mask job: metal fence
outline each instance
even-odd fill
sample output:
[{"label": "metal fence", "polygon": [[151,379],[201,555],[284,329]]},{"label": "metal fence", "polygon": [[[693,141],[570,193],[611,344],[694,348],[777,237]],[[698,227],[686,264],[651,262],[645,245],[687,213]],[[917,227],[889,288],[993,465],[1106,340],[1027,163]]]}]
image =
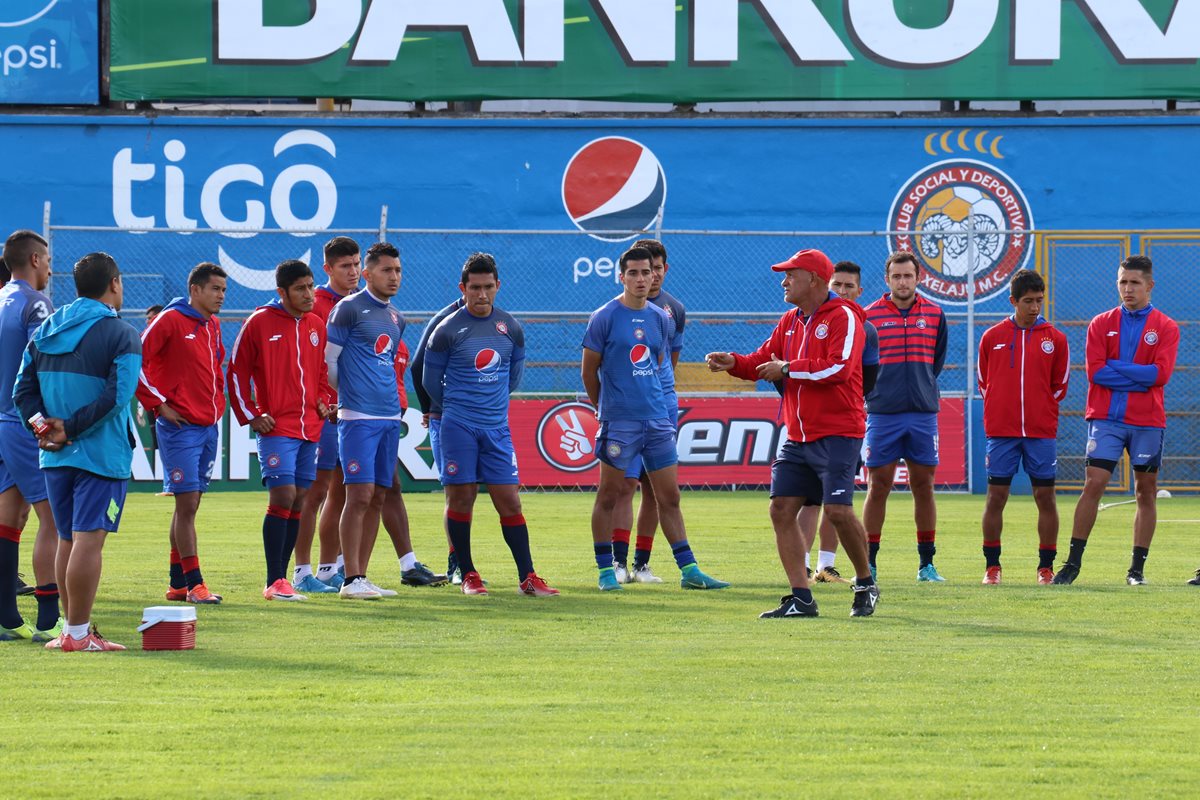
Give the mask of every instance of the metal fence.
[{"label": "metal fence", "polygon": [[[320,278],[322,244],[334,235],[350,235],[364,250],[374,241],[389,240],[401,250],[405,281],[395,302],[408,317],[410,347],[433,312],[457,296],[460,265],[472,251],[494,253],[501,273],[500,305],[521,319],[527,330],[529,361],[524,390],[538,395],[572,395],[582,390],[579,374],[580,343],[589,313],[619,292],[616,261],[635,236],[627,232],[452,230],[406,230],[386,227],[386,211],[377,227],[315,231],[176,231],[45,225],[57,269],[51,284],[56,305],[75,297],[67,266],[88,251],[112,252],[126,274],[125,315],[140,316],[146,307],[184,293],[187,271],[199,261],[219,262],[232,277],[223,322],[228,345],[253,307],[273,297],[273,266],[288,257],[309,261]],[[996,237],[1019,234],[1031,250],[1025,265],[1042,273],[1048,282],[1047,318],[1065,331],[1071,344],[1072,378],[1059,433],[1060,485],[1066,488],[1082,485],[1086,380],[1083,363],[1085,327],[1093,316],[1118,304],[1114,275],[1119,261],[1131,252],[1143,252],[1155,259],[1155,299],[1184,329],[1178,367],[1168,389],[1168,453],[1160,483],[1173,489],[1200,489],[1200,415],[1195,412],[1200,354],[1188,333],[1200,316],[1200,305],[1184,287],[1200,254],[1200,232],[971,231],[946,231],[936,245],[978,275],[997,264]],[[713,350],[750,350],[764,339],[785,307],[778,275],[767,268],[805,247],[818,247],[836,261],[851,260],[863,267],[864,305],[884,294],[883,259],[909,235],[909,246],[928,246],[910,232],[794,232],[661,230],[652,233],[669,248],[667,287],[689,310],[680,374],[681,391],[712,394],[755,388],[708,372],[702,367],[704,354]],[[942,303],[948,319],[949,353],[939,384],[944,393],[975,396],[974,361],[979,335],[1011,312],[1003,286],[977,295],[974,282],[963,298]],[[983,438],[968,414],[968,440]],[[1128,471],[1122,467],[1117,477],[1128,488]]]}]

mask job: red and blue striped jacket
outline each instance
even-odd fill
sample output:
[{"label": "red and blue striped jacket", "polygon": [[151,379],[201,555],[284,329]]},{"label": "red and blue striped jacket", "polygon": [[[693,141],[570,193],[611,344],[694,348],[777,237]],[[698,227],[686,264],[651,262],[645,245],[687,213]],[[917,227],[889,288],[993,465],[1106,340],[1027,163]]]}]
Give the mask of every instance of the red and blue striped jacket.
[{"label": "red and blue striped jacket", "polygon": [[1178,325],[1164,313],[1150,305],[1137,311],[1130,311],[1121,306],[1098,315],[1089,323],[1085,351],[1089,384],[1085,416],[1086,420],[1108,420],[1141,427],[1165,428],[1164,387],[1170,379],[1174,368],[1180,337]]},{"label": "red and blue striped jacket", "polygon": [[940,404],[937,380],[944,366],[947,344],[946,319],[940,307],[919,295],[905,314],[892,302],[889,292],[866,308],[867,319],[878,331],[880,367],[875,386],[866,399],[868,414],[885,414],[915,412],[939,412]]}]

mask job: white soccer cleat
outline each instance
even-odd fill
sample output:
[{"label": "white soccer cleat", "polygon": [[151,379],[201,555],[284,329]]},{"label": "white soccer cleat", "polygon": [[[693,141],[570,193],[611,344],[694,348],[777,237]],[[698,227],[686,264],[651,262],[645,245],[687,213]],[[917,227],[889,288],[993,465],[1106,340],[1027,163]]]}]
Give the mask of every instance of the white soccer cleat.
[{"label": "white soccer cleat", "polygon": [[383,588],[367,580],[367,585],[381,597],[392,597],[397,596],[397,592],[393,590]]},{"label": "white soccer cleat", "polygon": [[633,582],[642,583],[664,583],[661,578],[653,574],[648,564],[634,570],[632,577]]},{"label": "white soccer cleat", "polygon": [[375,590],[365,578],[356,578],[356,579],[343,585],[339,592],[340,596],[344,599],[359,599],[372,600],[381,598],[381,594]]},{"label": "white soccer cleat", "polygon": [[620,562],[614,562],[613,565],[615,579],[618,584],[626,584],[631,582],[630,572],[625,564]]}]

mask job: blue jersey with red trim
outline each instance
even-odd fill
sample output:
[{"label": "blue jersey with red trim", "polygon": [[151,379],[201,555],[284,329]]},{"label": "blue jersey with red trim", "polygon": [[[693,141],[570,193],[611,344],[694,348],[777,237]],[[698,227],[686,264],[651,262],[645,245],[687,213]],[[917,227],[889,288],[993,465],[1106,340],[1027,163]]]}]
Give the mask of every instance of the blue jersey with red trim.
[{"label": "blue jersey with red trim", "polygon": [[583,347],[601,355],[599,418],[606,421],[618,420],[639,421],[666,418],[668,413],[660,375],[660,364],[668,359],[672,326],[665,311],[651,303],[637,311],[624,305],[618,297],[614,299],[591,314],[582,343]]},{"label": "blue jersey with red trim", "polygon": [[25,280],[13,279],[0,290],[0,420],[21,422],[20,416],[13,401],[13,389],[26,347],[38,326],[51,315],[54,310],[52,302],[45,294],[34,289]]},{"label": "blue jersey with red trim", "polygon": [[509,395],[519,387],[525,359],[525,340],[522,325],[507,312],[495,307],[486,318],[475,317],[464,307],[447,316],[437,327],[429,339],[424,356],[423,385],[433,404],[442,407],[442,419],[454,419],[473,428],[500,428],[508,424]]},{"label": "blue jersey with red trim", "polygon": [[874,388],[866,398],[868,413],[938,412],[940,403],[937,379],[944,365],[947,345],[946,320],[941,308],[918,294],[909,309],[900,309],[892,301],[888,293],[865,308],[867,319],[878,332],[879,371]]},{"label": "blue jersey with red trim", "polygon": [[398,419],[401,413],[394,363],[399,352],[398,347],[406,325],[403,315],[388,302],[377,298],[365,289],[343,299],[334,306],[327,324],[327,341],[341,348],[336,360],[339,400],[339,417],[347,419]]}]

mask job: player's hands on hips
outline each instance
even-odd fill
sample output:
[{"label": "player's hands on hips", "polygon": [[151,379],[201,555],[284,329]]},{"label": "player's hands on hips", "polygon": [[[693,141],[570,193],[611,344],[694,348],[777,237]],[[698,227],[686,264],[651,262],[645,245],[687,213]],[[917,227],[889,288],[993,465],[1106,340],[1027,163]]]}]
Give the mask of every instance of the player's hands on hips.
[{"label": "player's hands on hips", "polygon": [[735,361],[733,355],[729,353],[713,352],[706,355],[706,362],[710,371],[716,372],[727,371],[733,368]]},{"label": "player's hands on hips", "polygon": [[787,366],[787,362],[779,359],[772,353],[771,360],[761,364],[757,369],[758,379],[773,382],[780,380],[784,377],[784,367]]},{"label": "player's hands on hips", "polygon": [[249,425],[256,433],[263,434],[269,434],[276,424],[270,415],[264,414],[250,421]]},{"label": "player's hands on hips", "polygon": [[158,407],[157,412],[158,417],[161,418],[177,427],[181,427],[185,420],[180,414],[165,402]]}]

